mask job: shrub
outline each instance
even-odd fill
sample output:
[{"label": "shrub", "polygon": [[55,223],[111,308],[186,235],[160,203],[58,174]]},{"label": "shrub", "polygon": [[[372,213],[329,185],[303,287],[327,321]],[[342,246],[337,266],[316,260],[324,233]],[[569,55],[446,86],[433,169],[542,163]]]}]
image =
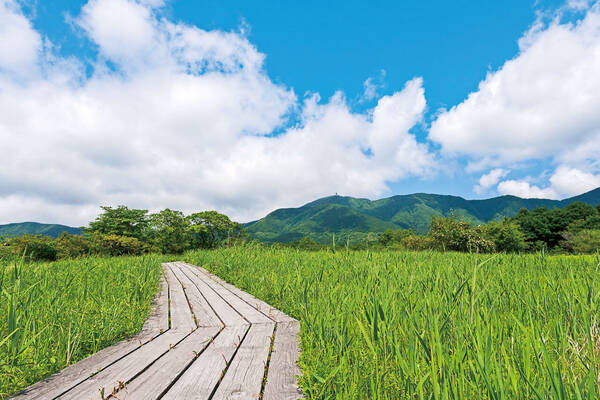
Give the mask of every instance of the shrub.
[{"label": "shrub", "polygon": [[46,261],[54,261],[57,257],[57,250],[55,246],[54,239],[50,237],[38,235],[31,235],[27,234],[22,236],[10,239],[9,242],[12,253],[18,256],[24,256],[30,258],[31,260]]},{"label": "shrub", "polygon": [[91,236],[90,243],[90,248],[93,253],[100,255],[114,256],[129,255],[139,255],[143,253],[148,252],[151,250],[148,246],[143,243],[136,238],[116,235],[112,234],[107,235],[96,233]]},{"label": "shrub", "polygon": [[418,251],[425,250],[431,250],[437,248],[435,241],[431,237],[419,235],[411,235],[402,239],[402,244],[405,249],[410,250]]},{"label": "shrub", "polygon": [[576,233],[567,232],[563,235],[565,240],[562,244],[566,249],[575,253],[592,253],[600,251],[600,230],[582,230]]},{"label": "shrub", "polygon": [[400,229],[396,230],[388,229],[379,236],[378,240],[380,244],[386,247],[395,244],[401,244],[403,239],[415,234],[414,230],[408,229]]},{"label": "shrub", "polygon": [[90,254],[90,238],[80,235],[71,235],[63,231],[55,241],[55,245],[57,250],[57,257],[60,259],[76,258],[88,255]]},{"label": "shrub", "polygon": [[474,227],[468,222],[456,219],[453,215],[448,217],[433,217],[430,232],[430,236],[438,247],[443,250],[470,252],[490,252],[494,251],[494,243],[486,238],[481,227]]},{"label": "shrub", "polygon": [[520,252],[526,249],[525,237],[518,224],[505,218],[501,221],[491,221],[483,227],[483,231],[486,237],[494,244],[496,251],[503,252]]}]

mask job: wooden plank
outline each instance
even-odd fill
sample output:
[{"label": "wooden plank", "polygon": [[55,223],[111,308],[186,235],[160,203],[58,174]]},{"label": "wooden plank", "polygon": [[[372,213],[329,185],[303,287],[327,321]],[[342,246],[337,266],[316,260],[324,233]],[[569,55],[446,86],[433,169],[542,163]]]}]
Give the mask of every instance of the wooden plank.
[{"label": "wooden plank", "polygon": [[248,304],[223,286],[207,276],[195,268],[183,263],[179,263],[179,265],[196,275],[201,280],[202,280],[216,292],[229,304],[247,320],[252,324],[273,323],[274,321]]},{"label": "wooden plank", "polygon": [[299,353],[299,340],[298,338],[300,325],[298,321],[278,323],[276,331],[267,375],[267,379],[264,390],[263,400],[296,400],[302,398],[302,394],[297,385],[297,378],[300,374],[300,370],[297,364]]},{"label": "wooden plank", "polygon": [[245,325],[249,323],[234,309],[225,301],[208,285],[189,270],[186,268],[182,270],[183,274],[187,276],[196,286],[206,299],[225,326],[240,325]]},{"label": "wooden plank", "polygon": [[262,324],[252,325],[245,338],[228,368],[212,400],[220,400],[233,399],[240,400],[253,399],[258,400],[259,398],[273,332],[275,324],[272,323],[268,324]]},{"label": "wooden plank", "polygon": [[208,276],[229,290],[237,296],[256,309],[277,322],[292,322],[296,320],[286,314],[263,301],[225,281],[201,267],[186,263],[187,266],[194,268]]},{"label": "wooden plank", "polygon": [[184,274],[178,266],[171,264],[173,272],[178,280],[182,284],[195,317],[197,325],[200,327],[221,327],[223,324],[208,303],[194,283]]},{"label": "wooden plank", "polygon": [[150,365],[166,353],[189,334],[179,330],[170,330],[152,341],[147,343],[138,350],[121,359],[68,391],[58,398],[62,400],[98,400],[102,398],[102,393],[106,397],[123,385],[145,370]]},{"label": "wooden plank", "polygon": [[165,264],[165,273],[170,289],[170,298],[171,312],[170,316],[171,320],[171,329],[179,330],[188,333],[196,328],[196,324],[191,310],[181,284],[176,278],[171,269],[170,262]]},{"label": "wooden plank", "polygon": [[138,349],[145,343],[153,339],[168,329],[168,285],[164,277],[161,281],[161,288],[155,299],[155,303],[151,315],[140,332],[133,336],[101,350],[78,362],[32,385],[15,395],[10,399],[27,400],[44,400],[51,399],[89,378],[93,374],[105,368],[130,353]]},{"label": "wooden plank", "polygon": [[165,394],[162,400],[178,400],[182,399],[197,400],[208,400],[214,389],[223,375],[224,370],[231,361],[239,345],[249,329],[249,325],[237,325],[235,326],[226,326],[209,346],[190,366],[184,373]]},{"label": "wooden plank", "polygon": [[185,369],[189,365],[196,359],[209,344],[215,335],[219,333],[220,327],[206,327],[198,329],[163,356],[142,373],[134,378],[125,388],[118,391],[115,397],[121,400],[149,400],[159,398],[179,376]]}]

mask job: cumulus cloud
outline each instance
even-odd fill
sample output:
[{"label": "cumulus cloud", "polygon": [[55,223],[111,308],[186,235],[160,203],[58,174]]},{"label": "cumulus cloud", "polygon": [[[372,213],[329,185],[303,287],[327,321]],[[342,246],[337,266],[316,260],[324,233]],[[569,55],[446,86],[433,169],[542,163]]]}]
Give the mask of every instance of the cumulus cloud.
[{"label": "cumulus cloud", "polygon": [[500,179],[505,177],[509,172],[509,171],[501,168],[497,168],[492,170],[488,173],[481,176],[479,180],[477,185],[474,186],[474,191],[479,194],[483,194],[490,188],[498,183]]},{"label": "cumulus cloud", "polygon": [[498,191],[503,194],[508,194],[528,198],[545,198],[556,199],[574,196],[600,187],[600,174],[594,174],[564,165],[560,165],[549,179],[549,186],[542,188],[532,184],[526,180],[509,180],[503,181],[498,184]]},{"label": "cumulus cloud", "polygon": [[30,22],[20,11],[19,5],[13,0],[0,0],[0,72],[9,73],[20,75],[32,73],[35,67],[35,63],[42,49],[42,41],[40,35],[34,31]]},{"label": "cumulus cloud", "polygon": [[[549,24],[539,19],[519,41],[519,54],[496,71],[490,72],[479,85],[478,90],[470,94],[466,100],[448,110],[442,111],[431,125],[429,139],[441,144],[443,153],[450,156],[467,156],[470,161],[466,169],[472,172],[491,167],[499,167],[526,160],[544,160],[592,175],[600,170],[598,158],[600,151],[600,69],[600,2],[570,1],[551,18]],[[557,196],[571,191],[555,188],[553,182],[546,190],[522,181],[505,181],[499,189],[510,194],[525,193],[537,197],[544,195]],[[583,16],[575,22],[563,22],[563,13],[570,10],[583,12]],[[565,170],[558,168],[553,176],[560,176]],[[574,185],[579,191],[589,185]]]},{"label": "cumulus cloud", "polygon": [[[263,67],[264,57],[242,33],[209,31],[181,23],[174,23],[156,14],[164,1],[150,0],[90,0],[74,21],[97,47],[98,57],[92,64],[92,74],[85,74],[82,60],[58,58],[14,3],[0,0],[0,21],[17,21],[18,35],[0,25],[0,52],[21,40],[27,55],[0,63],[0,147],[4,153],[0,163],[0,223],[25,219],[84,225],[105,204],[157,209],[169,207],[187,211],[217,209],[241,221],[257,218],[276,207],[296,205],[335,192],[359,196],[378,196],[388,191],[387,183],[411,176],[429,176],[436,167],[436,160],[425,144],[419,143],[408,130],[422,119],[426,104],[421,78],[412,79],[400,92],[380,98],[376,106],[367,113],[352,113],[342,92],[323,102],[316,93],[300,101],[291,89],[271,81]],[[288,115],[299,112],[299,123],[289,127]],[[15,79],[14,70],[34,71],[25,78]]]}]

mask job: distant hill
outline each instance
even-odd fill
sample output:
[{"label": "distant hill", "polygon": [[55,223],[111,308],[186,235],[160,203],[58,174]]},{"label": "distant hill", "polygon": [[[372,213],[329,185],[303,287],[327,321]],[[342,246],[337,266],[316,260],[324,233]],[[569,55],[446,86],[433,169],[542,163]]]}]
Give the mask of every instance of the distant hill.
[{"label": "distant hill", "polygon": [[58,224],[45,224],[33,222],[24,222],[22,223],[13,223],[4,225],[0,225],[0,237],[17,236],[25,234],[37,234],[47,236],[55,237],[59,236],[63,231],[72,234],[82,234],[82,229]]},{"label": "distant hill", "polygon": [[419,233],[427,233],[432,216],[448,216],[450,212],[474,223],[483,223],[506,216],[510,217],[516,215],[521,208],[531,209],[542,206],[562,208],[575,201],[596,205],[600,203],[600,188],[584,194],[560,201],[543,199],[525,199],[514,196],[503,196],[482,200],[469,200],[455,196],[419,193],[408,195],[400,195],[373,201],[365,199],[341,196],[331,196],[316,200],[298,208],[287,208],[275,210],[262,219],[246,224],[246,228],[253,237],[263,241],[274,242],[289,242],[308,236],[322,242],[330,241],[333,232],[341,241],[359,239],[370,232],[378,233],[388,229],[410,228]]}]

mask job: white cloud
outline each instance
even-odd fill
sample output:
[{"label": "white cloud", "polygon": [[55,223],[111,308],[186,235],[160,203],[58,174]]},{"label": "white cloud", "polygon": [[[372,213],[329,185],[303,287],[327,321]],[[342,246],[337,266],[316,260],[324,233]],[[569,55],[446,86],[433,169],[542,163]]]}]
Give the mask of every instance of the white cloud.
[{"label": "white cloud", "polygon": [[574,196],[600,187],[600,174],[596,174],[590,173],[564,165],[560,165],[549,179],[550,183],[547,187],[543,188],[531,184],[526,180],[506,180],[498,184],[498,191],[503,194],[508,194],[528,198],[545,198],[556,199]]},{"label": "white cloud", "polygon": [[42,41],[40,36],[33,28],[30,22],[20,11],[18,4],[13,0],[0,0],[0,72],[3,71],[18,75],[26,75],[34,72],[38,58],[42,49]]},{"label": "white cloud", "polygon": [[[556,18],[546,26],[538,23],[519,41],[520,53],[513,59],[506,62],[499,70],[489,73],[476,92],[471,93],[464,102],[441,113],[431,126],[429,138],[441,144],[444,152],[451,155],[466,155],[472,159],[471,169],[505,165],[512,162],[533,159],[552,158],[555,162],[584,163],[596,159],[600,145],[600,60],[600,7],[597,3],[586,11],[585,17],[576,23],[562,23]],[[573,2],[572,7],[583,7],[583,2]]]},{"label": "white cloud", "polygon": [[[154,13],[163,1],[90,0],[75,21],[99,48],[92,75],[84,75],[79,61],[60,59],[48,48],[22,62],[45,71],[17,81],[10,72],[0,72],[0,147],[4,153],[0,163],[0,223],[25,219],[83,225],[98,213],[98,205],[118,204],[155,209],[170,207],[187,211],[217,209],[243,221],[257,218],[276,207],[296,205],[335,192],[359,196],[378,196],[388,191],[387,182],[413,176],[428,176],[436,167],[435,157],[408,130],[422,119],[426,104],[421,79],[410,80],[402,91],[383,97],[369,114],[353,113],[340,92],[324,103],[316,94],[299,103],[292,90],[272,82],[263,69],[264,56],[242,34],[205,30],[164,19]],[[25,18],[17,6],[0,8],[0,21]],[[288,114],[299,110],[301,118],[299,125],[285,128]],[[24,19],[32,37],[40,37]],[[0,43],[15,39],[10,36],[0,36]]]},{"label": "white cloud", "polygon": [[477,185],[474,186],[474,191],[479,194],[483,194],[490,188],[498,183],[500,179],[505,177],[510,171],[501,168],[497,168],[492,170],[488,173],[481,176],[479,180]]}]

